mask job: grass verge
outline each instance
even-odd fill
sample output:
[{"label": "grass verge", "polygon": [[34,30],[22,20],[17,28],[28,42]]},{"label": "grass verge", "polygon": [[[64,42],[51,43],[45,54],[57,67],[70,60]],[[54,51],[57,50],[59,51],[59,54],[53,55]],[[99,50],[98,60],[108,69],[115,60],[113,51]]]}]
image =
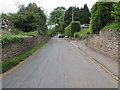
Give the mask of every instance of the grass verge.
[{"label": "grass verge", "polygon": [[116,22],[112,23],[111,23],[105,26],[102,30],[112,29],[117,30],[119,29],[120,31],[120,23],[114,23]]},{"label": "grass verge", "polygon": [[6,72],[7,71],[17,65],[22,61],[23,61],[35,52],[40,48],[46,44],[50,39],[50,38],[51,37],[47,38],[41,42],[35,47],[29,51],[26,52],[20,55],[15,57],[16,58],[11,58],[6,60],[2,62],[2,73]]},{"label": "grass verge", "polygon": [[87,29],[82,29],[78,32],[75,32],[74,35],[76,37],[86,36],[91,33],[89,29],[90,28],[85,28]]}]

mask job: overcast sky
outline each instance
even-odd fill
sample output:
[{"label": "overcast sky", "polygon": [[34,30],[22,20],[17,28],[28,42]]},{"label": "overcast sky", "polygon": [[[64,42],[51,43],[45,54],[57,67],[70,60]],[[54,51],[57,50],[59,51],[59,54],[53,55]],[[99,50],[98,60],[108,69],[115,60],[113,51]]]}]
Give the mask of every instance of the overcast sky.
[{"label": "overcast sky", "polygon": [[89,8],[90,9],[91,9],[94,3],[98,1],[99,0],[1,0],[0,3],[0,13],[4,12],[5,13],[10,13],[8,12],[14,13],[18,11],[17,5],[19,4],[17,3],[22,4],[26,6],[31,2],[32,4],[32,2],[36,3],[39,7],[43,7],[47,13],[49,13],[55,8],[59,6],[64,6],[65,8],[69,8],[70,6],[74,6],[83,7],[84,4],[87,4]]}]

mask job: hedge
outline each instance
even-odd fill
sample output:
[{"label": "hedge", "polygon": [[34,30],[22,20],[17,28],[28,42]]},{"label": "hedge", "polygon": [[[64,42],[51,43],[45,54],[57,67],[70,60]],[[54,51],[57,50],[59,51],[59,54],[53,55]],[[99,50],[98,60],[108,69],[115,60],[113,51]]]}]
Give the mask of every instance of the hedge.
[{"label": "hedge", "polygon": [[81,28],[80,23],[79,21],[74,21],[70,23],[65,29],[65,35],[68,37],[73,37],[75,32],[79,32]]},{"label": "hedge", "polygon": [[80,23],[79,21],[74,21],[72,22],[71,23],[71,36],[73,37],[75,32],[79,32],[81,28]]}]

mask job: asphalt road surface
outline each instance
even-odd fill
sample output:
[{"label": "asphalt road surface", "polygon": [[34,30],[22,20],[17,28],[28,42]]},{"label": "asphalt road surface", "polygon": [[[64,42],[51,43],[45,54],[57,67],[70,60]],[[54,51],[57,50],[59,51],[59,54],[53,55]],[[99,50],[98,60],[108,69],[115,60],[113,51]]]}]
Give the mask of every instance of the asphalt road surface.
[{"label": "asphalt road surface", "polygon": [[76,47],[71,44],[65,40],[60,38],[56,38],[54,37],[43,47],[27,61],[18,68],[11,73],[7,75],[3,78],[3,88],[118,88],[118,84],[116,80],[115,80],[110,76],[103,70],[91,60]]}]

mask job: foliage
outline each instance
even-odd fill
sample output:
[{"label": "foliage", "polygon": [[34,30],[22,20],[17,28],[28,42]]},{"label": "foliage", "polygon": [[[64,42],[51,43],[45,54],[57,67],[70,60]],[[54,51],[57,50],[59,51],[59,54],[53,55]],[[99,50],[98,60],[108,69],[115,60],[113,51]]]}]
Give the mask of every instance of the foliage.
[{"label": "foliage", "polygon": [[74,37],[78,37],[90,35],[89,34],[92,32],[88,29],[82,29],[78,32],[75,32],[74,35]]},{"label": "foliage", "polygon": [[113,6],[114,2],[97,2],[93,5],[91,13],[90,29],[93,33],[99,33],[100,30],[109,23],[111,23],[114,19],[112,15],[111,16],[111,11],[113,11]]},{"label": "foliage", "polygon": [[116,21],[116,22],[120,23],[120,1],[118,2],[117,2],[113,5],[114,9],[114,11],[112,11],[112,14]]},{"label": "foliage", "polygon": [[59,20],[62,15],[63,15],[66,10],[65,7],[61,7],[63,6],[59,7],[58,7],[53,10],[50,14],[49,20],[48,23],[50,25],[54,25],[59,24]]},{"label": "foliage", "polygon": [[72,22],[66,27],[64,32],[67,37],[73,37],[75,32],[79,32],[80,30],[80,22],[78,21],[74,21]]},{"label": "foliage", "polygon": [[90,20],[90,12],[86,3],[83,8],[80,9],[80,20],[81,24],[89,24]]},{"label": "foliage", "polygon": [[1,36],[0,35],[0,39],[2,43],[2,46],[4,46],[11,43],[22,42],[25,37],[26,36],[18,35],[6,34]]},{"label": "foliage", "polygon": [[12,68],[18,64],[22,61],[29,57],[31,55],[40,48],[44,45],[45,45],[45,42],[46,44],[49,39],[50,41],[50,38],[48,38],[38,44],[37,46],[31,49],[31,50],[24,53],[20,55],[15,57],[16,58],[11,58],[2,62],[2,73],[6,72],[7,71]]},{"label": "foliage", "polygon": [[24,33],[26,32],[21,32],[17,35],[9,32],[5,32],[7,33],[0,36],[0,40],[2,43],[3,48],[4,46],[12,43],[22,42],[23,40],[26,36],[30,36],[37,37],[39,35],[38,31],[32,31],[34,32],[30,32]]},{"label": "foliage", "polygon": [[65,29],[64,33],[67,37],[71,37],[72,36],[71,33],[71,25],[72,24],[68,25]]},{"label": "foliage", "polygon": [[78,7],[70,7],[66,10],[64,20],[65,24],[64,22],[64,29],[66,27],[71,23],[72,19],[72,12],[73,14],[73,19],[74,21],[78,21],[82,23],[81,24],[87,23],[87,25],[90,21],[90,12],[87,6],[87,4],[85,4],[83,8],[79,9]]},{"label": "foliage", "polygon": [[25,32],[33,31],[39,28],[39,30],[43,30],[45,32],[47,28],[46,23],[46,17],[44,13],[41,9],[42,8],[39,8],[35,3],[31,3],[26,7],[23,5],[21,6],[19,11],[18,12],[14,14],[10,14],[7,16],[8,20],[12,23],[14,27],[21,30]]},{"label": "foliage", "polygon": [[111,29],[116,30],[120,30],[120,23],[114,22],[115,23],[111,23],[105,26],[102,30]]},{"label": "foliage", "polygon": [[80,26],[81,26],[79,21],[75,21],[71,22],[71,34],[73,38],[75,32],[79,32],[81,28]]},{"label": "foliage", "polygon": [[26,33],[21,33],[22,36],[31,36],[36,37],[40,34],[39,33],[38,31],[35,31],[31,32],[26,32],[28,33],[24,32]]},{"label": "foliage", "polygon": [[66,10],[66,8],[61,6],[62,7],[58,7],[53,10],[50,14],[50,16],[48,22],[49,25],[55,25],[55,28],[57,32],[62,32],[63,33],[64,32],[63,28],[64,22],[64,14]]},{"label": "foliage", "polygon": [[72,19],[72,11],[73,13],[73,17],[74,15],[73,19],[76,21],[80,21],[80,11],[78,7],[69,7],[67,11],[65,12],[64,23],[64,29],[66,27],[71,23]]}]

